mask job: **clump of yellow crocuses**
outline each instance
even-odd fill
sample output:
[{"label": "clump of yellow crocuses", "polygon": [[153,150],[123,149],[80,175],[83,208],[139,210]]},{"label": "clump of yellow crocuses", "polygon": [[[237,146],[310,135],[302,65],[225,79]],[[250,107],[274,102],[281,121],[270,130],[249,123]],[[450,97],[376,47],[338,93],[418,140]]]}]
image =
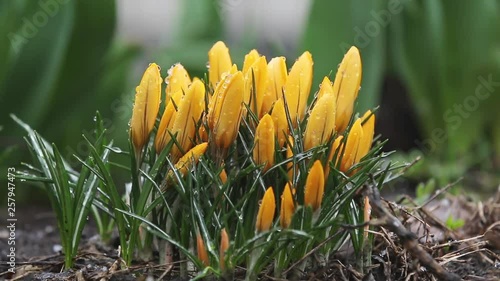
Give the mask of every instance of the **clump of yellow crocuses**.
[{"label": "clump of yellow crocuses", "polygon": [[[168,157],[174,164],[165,176],[169,185],[175,185],[174,170],[182,177],[194,169],[199,161],[210,161],[203,164],[205,170],[212,166],[217,168],[216,180],[212,177],[212,186],[221,183],[231,189],[241,189],[244,194],[249,187],[232,185],[232,180],[244,178],[244,184],[255,183],[263,188],[253,188],[254,198],[261,198],[259,207],[251,214],[242,214],[244,220],[251,220],[257,236],[278,229],[283,230],[293,228],[292,219],[308,207],[316,220],[324,208],[323,198],[329,196],[330,200],[336,187],[327,183],[338,183],[339,179],[354,177],[363,164],[362,159],[370,153],[374,134],[375,116],[370,110],[360,117],[353,114],[361,82],[362,68],[360,53],[355,46],[350,49],[340,64],[333,82],[326,75],[316,92],[312,95],[313,63],[312,54],[306,51],[292,64],[288,72],[285,57],[275,57],[269,60],[255,49],[245,55],[241,70],[233,63],[227,46],[222,42],[216,42],[208,52],[208,81],[190,77],[188,71],[179,63],[170,68],[167,75],[163,110],[159,116],[161,85],[160,68],[152,63],[147,69],[138,87],[130,127],[131,141],[137,152],[148,146],[149,137],[156,123],[157,128],[152,147],[158,156],[164,149],[169,148]],[[220,228],[219,267],[224,271],[229,263],[226,253],[231,246],[229,241],[240,241],[229,238],[227,228]],[[211,260],[204,240],[196,228],[194,239],[198,258],[204,266],[209,266]],[[229,201],[230,194],[219,195],[220,187],[215,186],[214,195]],[[240,176],[243,170],[250,171],[248,175]],[[280,222],[275,224],[276,211]],[[327,216],[334,216],[331,211]]]}]

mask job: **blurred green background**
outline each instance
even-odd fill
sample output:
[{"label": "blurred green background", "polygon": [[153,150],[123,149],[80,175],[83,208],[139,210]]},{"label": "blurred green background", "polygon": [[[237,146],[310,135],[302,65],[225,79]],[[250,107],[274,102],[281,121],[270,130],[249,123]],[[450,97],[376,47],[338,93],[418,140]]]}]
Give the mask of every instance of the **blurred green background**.
[{"label": "blurred green background", "polygon": [[[216,40],[224,40],[229,47],[234,61],[241,66],[245,54],[254,47],[269,58],[285,54],[289,67],[305,49],[313,53],[315,77],[313,92],[325,74],[333,77],[345,51],[353,44],[360,49],[363,62],[363,79],[358,104],[358,112],[381,105],[377,115],[377,132],[389,140],[386,150],[399,150],[394,159],[398,161],[410,161],[418,156],[423,158],[407,175],[408,186],[434,177],[440,185],[464,176],[463,186],[491,193],[498,185],[500,165],[500,126],[498,122],[500,97],[500,0],[469,1],[419,0],[328,1],[324,0],[262,1],[224,0],[217,1],[179,0],[113,1],[109,0],[0,0],[0,162],[2,183],[8,167],[14,166],[21,170],[20,162],[30,162],[22,132],[8,115],[15,114],[57,145],[72,165],[79,164],[71,155],[84,155],[87,151],[81,135],[89,135],[95,111],[99,110],[106,121],[108,131],[120,146],[124,147],[135,87],[148,63],[155,61],[162,67],[163,78],[171,64],[181,62],[193,76],[205,77],[208,50]],[[34,198],[27,188],[17,188],[18,196]]]}]

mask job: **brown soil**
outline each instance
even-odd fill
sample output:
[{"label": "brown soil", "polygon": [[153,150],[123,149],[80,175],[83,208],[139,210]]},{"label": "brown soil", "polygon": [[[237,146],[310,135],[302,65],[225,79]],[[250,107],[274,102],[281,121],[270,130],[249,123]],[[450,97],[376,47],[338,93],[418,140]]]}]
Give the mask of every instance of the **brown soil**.
[{"label": "brown soil", "polygon": [[[453,197],[446,195],[446,190],[442,190],[436,200],[419,205],[415,204],[409,198],[403,203],[382,200],[384,208],[401,221],[405,228],[416,234],[420,247],[448,272],[453,273],[463,280],[500,280],[500,194],[486,202],[474,203],[462,197]],[[61,272],[63,261],[55,218],[49,208],[19,207],[17,215],[18,221],[16,225],[16,274],[8,273],[7,256],[9,247],[6,242],[9,234],[5,229],[0,230],[0,258],[2,262],[0,266],[0,279],[28,280],[154,280],[147,277],[164,280],[182,280],[177,273],[177,266],[160,266],[154,263],[137,263],[126,269],[120,268],[120,260],[116,252],[117,245],[104,245],[99,239],[91,222],[84,232],[80,251],[73,270]],[[440,280],[425,264],[420,257],[416,257],[404,237],[399,236],[387,227],[381,225],[374,227],[375,241],[369,267],[362,273],[356,269],[355,261],[349,259],[351,250],[347,248],[331,259],[328,266],[324,268],[312,268],[303,276],[303,280]],[[464,227],[454,230],[449,229],[444,222],[450,214],[466,221]],[[244,269],[238,269],[233,279],[244,278]],[[263,272],[262,280],[272,279]]]}]

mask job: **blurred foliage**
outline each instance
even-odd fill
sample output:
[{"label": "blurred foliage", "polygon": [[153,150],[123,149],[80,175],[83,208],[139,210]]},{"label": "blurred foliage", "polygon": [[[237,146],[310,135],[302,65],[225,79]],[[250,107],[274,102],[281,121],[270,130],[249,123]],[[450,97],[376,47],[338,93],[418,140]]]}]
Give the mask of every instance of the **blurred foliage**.
[{"label": "blurred foliage", "polygon": [[[418,119],[419,131],[423,133],[420,140],[413,141],[426,160],[426,167],[435,162],[444,166],[440,169],[427,169],[428,175],[440,177],[445,180],[462,175],[473,165],[493,172],[500,158],[500,127],[496,121],[498,116],[497,109],[500,99],[500,34],[497,29],[500,24],[500,1],[495,0],[477,1],[440,1],[430,0],[408,1],[401,0],[381,1],[337,1],[315,0],[313,5],[302,45],[316,55],[315,72],[326,73],[343,54],[343,49],[355,44],[360,50],[363,60],[364,75],[358,109],[362,110],[380,104],[381,86],[385,74],[396,75],[405,84]],[[315,84],[320,82],[317,74]]]},{"label": "blurred foliage", "polygon": [[64,144],[60,152],[66,157],[72,159],[71,154],[83,154],[80,138],[83,130],[91,127],[93,114],[98,108],[108,119],[109,129],[114,128],[112,118],[124,111],[117,105],[121,95],[129,88],[127,82],[131,63],[138,53],[138,48],[121,44],[113,40],[116,20],[116,5],[114,0],[58,1],[0,0],[0,37],[7,40],[0,40],[0,107],[1,116],[0,123],[3,127],[0,147],[3,147],[1,166],[24,161],[28,155],[21,138],[23,134],[7,115],[12,112],[27,122],[42,134],[59,143]]}]

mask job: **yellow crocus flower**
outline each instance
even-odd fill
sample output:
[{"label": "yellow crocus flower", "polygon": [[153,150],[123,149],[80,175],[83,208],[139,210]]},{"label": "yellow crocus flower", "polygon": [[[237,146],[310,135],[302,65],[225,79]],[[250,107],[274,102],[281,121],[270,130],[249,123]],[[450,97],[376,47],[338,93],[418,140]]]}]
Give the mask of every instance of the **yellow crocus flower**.
[{"label": "yellow crocus flower", "polygon": [[274,192],[272,187],[268,187],[263,197],[258,213],[255,227],[257,233],[269,230],[271,228],[273,221],[276,207],[275,200]]},{"label": "yellow crocus flower", "polygon": [[311,88],[313,75],[313,62],[311,54],[306,51],[299,57],[290,70],[285,86],[285,95],[288,108],[290,112],[290,116],[294,126],[297,126],[297,119],[302,120],[305,114],[306,107]]},{"label": "yellow crocus flower", "polygon": [[220,268],[223,272],[225,270],[226,266],[226,252],[229,247],[229,238],[227,232],[225,228],[224,227],[221,231],[221,237],[219,251],[219,260]]},{"label": "yellow crocus flower", "polygon": [[359,50],[353,46],[345,55],[337,71],[333,86],[333,91],[337,98],[336,125],[337,130],[340,134],[345,130],[351,118],[353,111],[354,104],[359,92],[362,75],[362,65]]},{"label": "yellow crocus flower", "polygon": [[288,123],[287,121],[285,108],[283,99],[281,97],[275,104],[273,108],[271,115],[272,118],[274,123],[275,133],[280,148],[283,147],[286,141],[286,136],[288,135],[289,129]]},{"label": "yellow crocus flower", "polygon": [[259,119],[262,117],[261,111],[262,103],[264,98],[264,94],[267,90],[267,86],[268,72],[266,58],[262,56],[256,59],[254,63],[250,66],[246,72],[243,72],[245,76],[245,94],[244,101]]},{"label": "yellow crocus flower", "polygon": [[188,151],[193,145],[193,140],[195,139],[196,131],[196,125],[205,107],[205,86],[199,79],[195,79],[189,87],[187,93],[182,98],[180,104],[178,104],[178,111],[174,114],[176,115],[172,127],[169,131],[167,139],[169,139],[170,135],[175,136],[176,134],[176,141],[178,146],[174,144],[170,153],[172,161],[176,161],[182,154],[184,152]]},{"label": "yellow crocus flower", "polygon": [[209,127],[212,131],[212,138],[217,146],[226,150],[233,143],[236,138],[241,120],[244,94],[244,81],[242,71],[238,71],[233,74],[228,74],[216,89],[210,105],[207,119]]},{"label": "yellow crocus flower", "polygon": [[[195,146],[191,149],[184,155],[180,158],[174,166],[175,169],[179,171],[182,175],[185,175],[188,171],[188,169],[197,163],[201,157],[206,151],[208,144],[209,143],[205,142]],[[170,171],[169,172],[168,177],[172,177],[174,172]]]},{"label": "yellow crocus flower", "polygon": [[213,46],[208,53],[209,61],[209,79],[211,87],[214,89],[219,81],[221,81],[223,77],[224,72],[225,73],[231,70],[232,64],[231,58],[229,53],[229,49],[227,47],[222,41],[217,41]]},{"label": "yellow crocus flower", "polygon": [[130,124],[130,135],[133,144],[137,152],[141,150],[146,143],[154,126],[159,109],[161,93],[161,87],[162,79],[160,73],[160,69],[158,65],[154,63],[151,63],[144,73],[140,83],[136,88],[136,92],[131,121]]},{"label": "yellow crocus flower", "polygon": [[272,109],[273,105],[278,99],[282,98],[283,94],[284,87],[286,83],[288,74],[287,69],[285,57],[274,57],[268,64],[268,76],[267,89],[264,93],[261,109],[261,114],[269,113]]},{"label": "yellow crocus flower", "polygon": [[199,232],[196,234],[197,246],[197,255],[200,260],[205,267],[208,266],[209,266],[209,260],[208,253],[206,249],[205,244],[202,237],[201,238],[201,234]]},{"label": "yellow crocus flower", "polygon": [[363,135],[361,141],[360,140],[358,151],[356,155],[356,159],[355,162],[358,163],[370,150],[373,141],[375,122],[375,115],[369,110],[360,118],[362,123]]},{"label": "yellow crocus flower", "polygon": [[356,157],[359,146],[360,140],[362,138],[363,132],[360,119],[357,119],[352,126],[347,137],[347,142],[346,140],[345,146],[344,153],[342,157],[340,168],[341,171],[346,172],[355,164]]},{"label": "yellow crocus flower", "polygon": [[160,154],[165,147],[171,139],[171,135],[167,131],[172,129],[175,120],[177,109],[183,97],[183,91],[178,91],[171,95],[170,99],[167,102],[165,109],[161,118],[157,133],[155,139],[155,148],[157,153]]},{"label": "yellow crocus flower", "polygon": [[253,154],[253,158],[257,165],[264,165],[263,171],[267,170],[274,164],[275,142],[275,134],[274,123],[272,117],[267,113],[259,122],[255,134]]},{"label": "yellow crocus flower", "polygon": [[243,64],[242,72],[245,74],[247,73],[250,68],[260,57],[260,55],[257,50],[253,49],[246,55],[245,56]]},{"label": "yellow crocus flower", "polygon": [[319,98],[313,108],[309,117],[304,136],[304,149],[307,150],[318,146],[327,142],[335,132],[335,121],[336,101],[334,95],[330,94],[325,94]]},{"label": "yellow crocus flower", "polygon": [[317,97],[318,100],[323,96],[326,94],[334,94],[333,87],[333,85],[329,78],[326,75],[320,85]]},{"label": "yellow crocus flower", "polygon": [[305,191],[304,196],[304,204],[307,206],[311,206],[314,212],[315,211],[320,208],[324,192],[325,179],[324,174],[323,167],[320,161],[316,160],[310,170],[308,175],[306,179]]},{"label": "yellow crocus flower", "polygon": [[189,85],[191,84],[191,80],[188,73],[184,67],[179,63],[177,63],[171,67],[168,71],[168,75],[165,79],[166,87],[166,96],[165,100],[168,101],[173,93],[180,91],[185,93],[188,89]]},{"label": "yellow crocus flower", "polygon": [[283,228],[288,228],[291,222],[295,209],[294,201],[290,185],[290,183],[287,183],[284,188],[283,193],[281,197],[280,220],[280,226]]}]

